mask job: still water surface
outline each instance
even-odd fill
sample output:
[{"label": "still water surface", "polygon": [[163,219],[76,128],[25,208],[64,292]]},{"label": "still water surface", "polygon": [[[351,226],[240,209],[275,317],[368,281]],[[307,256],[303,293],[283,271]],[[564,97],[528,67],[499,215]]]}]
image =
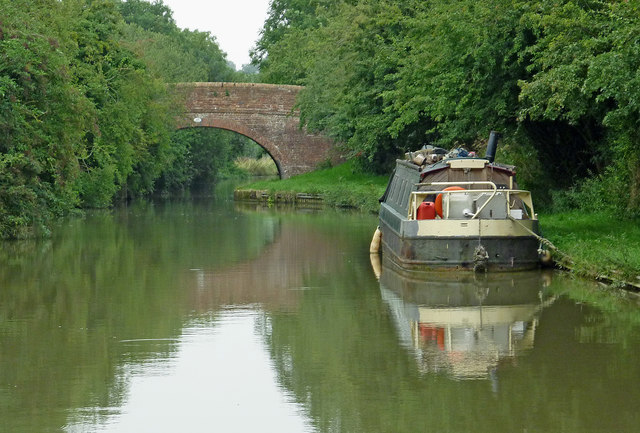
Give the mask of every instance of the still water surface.
[{"label": "still water surface", "polygon": [[0,255],[0,432],[354,432],[640,432],[640,361],[640,316],[637,304],[622,297],[605,295],[593,283],[574,280],[558,273],[533,272],[487,278],[451,274],[434,276],[427,281],[408,278],[383,267],[379,280],[373,272],[367,248],[377,220],[372,216],[327,210],[319,212],[263,209],[234,203],[225,198],[138,205],[108,213],[99,212],[65,222],[48,241],[4,243]]}]

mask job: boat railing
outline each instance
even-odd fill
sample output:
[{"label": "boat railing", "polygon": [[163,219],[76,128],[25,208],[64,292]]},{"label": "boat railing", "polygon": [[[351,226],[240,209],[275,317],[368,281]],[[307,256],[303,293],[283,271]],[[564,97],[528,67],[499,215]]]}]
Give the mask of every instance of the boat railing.
[{"label": "boat railing", "polygon": [[[443,193],[447,198],[452,194],[467,194],[471,192],[475,194],[490,193],[489,198],[474,212],[469,212],[464,215],[470,219],[477,219],[480,214],[495,197],[499,191],[505,193],[508,208],[506,212],[511,212],[516,204],[517,200],[511,200],[512,198],[519,199],[524,206],[522,210],[536,219],[530,191],[507,188],[498,188],[494,182],[490,181],[461,181],[457,182],[441,182],[419,183],[414,185],[418,187],[433,186],[441,188],[437,190],[430,190],[412,191],[409,209],[409,219],[417,220],[417,211],[421,202],[431,195],[436,196]],[[487,186],[490,188],[480,189],[469,189],[451,190],[445,191],[446,188],[452,186]],[[443,200],[447,207],[445,215],[449,215],[449,206],[450,200]]]}]

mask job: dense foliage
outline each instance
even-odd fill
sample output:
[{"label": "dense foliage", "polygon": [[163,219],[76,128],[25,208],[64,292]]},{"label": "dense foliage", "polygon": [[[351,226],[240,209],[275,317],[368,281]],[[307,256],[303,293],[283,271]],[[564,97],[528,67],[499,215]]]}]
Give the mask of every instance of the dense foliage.
[{"label": "dense foliage", "polygon": [[[115,201],[145,195],[157,190],[160,177],[164,189],[185,189],[212,173],[200,173],[208,167],[182,166],[182,184],[175,177],[176,161],[189,161],[193,155],[211,157],[239,141],[242,147],[247,141],[221,132],[198,134],[174,134],[174,119],[182,104],[173,98],[168,82],[242,80],[246,75],[234,71],[211,34],[179,29],[173,20],[171,10],[160,1],[152,3],[136,0],[0,0],[0,237],[22,237],[45,233],[51,218],[81,207],[107,207]],[[208,168],[219,165],[221,158],[215,158]]]},{"label": "dense foliage", "polygon": [[640,213],[640,159],[638,155],[640,108],[640,2],[636,0],[489,0],[485,1],[411,0],[274,0],[253,57],[265,81],[306,85],[300,103],[304,119],[311,128],[321,130],[344,143],[353,155],[362,155],[370,168],[385,172],[398,154],[428,143],[449,147],[461,145],[480,151],[491,129],[502,131],[501,160],[520,166],[520,180],[549,202],[553,191],[568,191],[555,194],[555,207],[593,207]]}]

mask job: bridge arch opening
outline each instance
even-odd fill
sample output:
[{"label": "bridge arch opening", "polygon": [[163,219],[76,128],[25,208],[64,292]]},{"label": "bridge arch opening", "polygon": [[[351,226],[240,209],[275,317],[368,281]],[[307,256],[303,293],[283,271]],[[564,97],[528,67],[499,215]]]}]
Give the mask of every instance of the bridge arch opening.
[{"label": "bridge arch opening", "polygon": [[183,126],[179,126],[178,130],[188,129],[211,128],[218,130],[228,131],[240,135],[250,140],[264,150],[273,161],[276,167],[279,178],[283,178],[287,177],[282,164],[283,156],[278,144],[274,143],[272,139],[263,135],[242,123],[231,120],[225,119],[205,118],[195,117],[190,125]]},{"label": "bridge arch opening", "polygon": [[215,184],[220,180],[236,175],[240,169],[251,172],[262,171],[263,175],[277,176],[281,174],[277,163],[265,148],[250,138],[233,131],[216,128],[199,128],[187,127],[178,129],[171,135],[171,144],[167,156],[172,163],[163,173],[157,184],[157,191],[170,194],[190,191],[200,194],[211,190],[211,186]]}]

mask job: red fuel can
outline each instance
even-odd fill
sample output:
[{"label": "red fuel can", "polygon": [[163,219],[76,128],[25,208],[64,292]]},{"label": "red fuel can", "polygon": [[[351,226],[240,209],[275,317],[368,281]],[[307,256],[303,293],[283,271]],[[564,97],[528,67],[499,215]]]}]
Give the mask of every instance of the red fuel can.
[{"label": "red fuel can", "polygon": [[429,219],[435,219],[436,213],[435,204],[432,202],[422,202],[418,207],[416,219],[420,220]]}]

